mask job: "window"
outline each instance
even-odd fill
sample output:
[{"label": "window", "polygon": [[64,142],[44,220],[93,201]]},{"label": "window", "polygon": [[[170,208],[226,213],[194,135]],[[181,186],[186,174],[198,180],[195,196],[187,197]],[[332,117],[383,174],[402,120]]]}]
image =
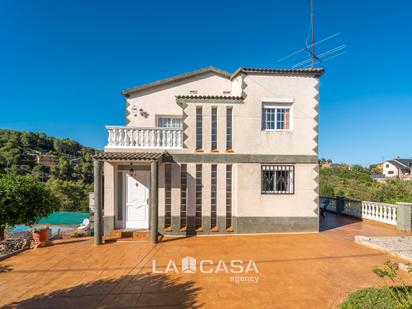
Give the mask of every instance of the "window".
[{"label": "window", "polygon": [[217,166],[218,165],[215,164],[211,165],[211,227],[212,229],[217,227]]},{"label": "window", "polygon": [[271,131],[282,130],[290,130],[290,108],[283,108],[268,106],[263,106],[262,115],[262,129]]},{"label": "window", "polygon": [[232,227],[232,165],[226,165],[226,228],[228,229]]},{"label": "window", "polygon": [[263,165],[261,173],[262,173],[262,194],[294,194],[294,166],[288,165]]},{"label": "window", "polygon": [[389,168],[389,164],[386,164],[386,168]]},{"label": "window", "polygon": [[171,228],[171,179],[172,175],[171,168],[171,164],[166,164],[165,167],[165,228]]},{"label": "window", "polygon": [[157,127],[166,128],[182,128],[183,126],[182,122],[182,118],[178,117],[158,117],[157,120]]},{"label": "window", "polygon": [[228,107],[226,111],[226,149],[228,150],[232,150],[232,107]]},{"label": "window", "polygon": [[394,174],[394,171],[388,171],[388,174]]},{"label": "window", "polygon": [[202,107],[197,107],[196,110],[196,149],[201,150],[202,148]]},{"label": "window", "polygon": [[212,150],[217,150],[217,109],[216,107],[212,107],[211,122],[211,146]]},{"label": "window", "polygon": [[195,225],[196,229],[198,229],[202,227],[202,165],[200,164],[196,164],[196,206],[195,221]]},{"label": "window", "polygon": [[183,228],[187,227],[187,165],[182,163],[181,168],[181,174],[180,199],[181,203],[180,218],[180,227]]}]

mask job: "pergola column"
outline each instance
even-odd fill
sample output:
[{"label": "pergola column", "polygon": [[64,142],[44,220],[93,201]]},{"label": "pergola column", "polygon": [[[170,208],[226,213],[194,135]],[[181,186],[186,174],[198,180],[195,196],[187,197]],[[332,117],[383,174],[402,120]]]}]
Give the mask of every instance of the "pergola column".
[{"label": "pergola column", "polygon": [[151,242],[153,243],[157,243],[158,241],[158,161],[156,160],[151,162],[151,170],[150,193],[150,207],[151,211],[150,215],[151,223],[150,227],[151,231]]},{"label": "pergola column", "polygon": [[102,245],[102,196],[101,192],[102,184],[102,161],[94,160],[94,229],[95,245]]}]

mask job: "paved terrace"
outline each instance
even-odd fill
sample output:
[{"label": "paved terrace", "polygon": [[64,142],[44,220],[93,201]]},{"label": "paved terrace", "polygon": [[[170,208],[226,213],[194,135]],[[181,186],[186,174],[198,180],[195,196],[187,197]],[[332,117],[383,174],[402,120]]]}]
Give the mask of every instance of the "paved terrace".
[{"label": "paved terrace", "polygon": [[[382,264],[389,255],[354,243],[354,235],[401,235],[398,231],[391,227],[328,214],[321,233],[313,234],[205,237],[167,240],[156,245],[140,242],[118,242],[95,247],[91,238],[58,243],[48,247],[25,252],[19,255],[0,262],[0,306],[26,308],[125,308],[130,307],[201,308],[332,308],[337,306],[348,292],[365,287],[382,285],[380,281],[371,271],[374,266]],[[230,281],[231,274],[188,274],[182,273],[152,274],[152,260],[156,259],[158,269],[164,269],[170,259],[174,259],[180,269],[182,258],[187,256],[212,260],[216,263],[221,259],[228,262],[232,259],[255,260],[259,271],[259,283],[235,283]],[[253,271],[249,275],[256,276]]]}]

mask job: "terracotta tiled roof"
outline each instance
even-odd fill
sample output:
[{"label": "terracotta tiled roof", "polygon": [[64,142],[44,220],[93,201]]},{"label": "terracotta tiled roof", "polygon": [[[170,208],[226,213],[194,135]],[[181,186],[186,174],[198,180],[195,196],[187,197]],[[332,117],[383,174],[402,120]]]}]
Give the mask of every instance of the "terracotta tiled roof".
[{"label": "terracotta tiled roof", "polygon": [[254,73],[271,74],[276,73],[289,74],[287,73],[296,74],[306,74],[311,75],[320,76],[324,73],[324,69],[322,68],[316,68],[294,69],[284,69],[262,68],[248,68],[240,67],[236,72],[232,74],[231,79],[232,79],[240,73]]},{"label": "terracotta tiled roof", "polygon": [[160,159],[164,154],[164,152],[103,152],[96,154],[93,158],[96,160],[125,160],[146,161],[154,161]]},{"label": "terracotta tiled roof", "polygon": [[230,73],[212,66],[210,66],[205,68],[197,70],[187,73],[179,75],[169,78],[142,85],[127,89],[123,91],[122,90],[123,95],[127,96],[133,93],[152,88],[167,84],[173,82],[179,81],[210,72],[220,75],[228,79],[230,78]]},{"label": "terracotta tiled roof", "polygon": [[214,95],[177,95],[176,98],[179,99],[201,99],[228,100],[241,100],[244,99],[240,96],[232,96]]}]

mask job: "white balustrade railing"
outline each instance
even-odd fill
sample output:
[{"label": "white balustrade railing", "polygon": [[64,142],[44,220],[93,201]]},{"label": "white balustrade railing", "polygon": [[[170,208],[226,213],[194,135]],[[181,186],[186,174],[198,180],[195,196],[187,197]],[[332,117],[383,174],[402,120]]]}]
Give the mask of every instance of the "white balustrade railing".
[{"label": "white balustrade railing", "polygon": [[135,127],[113,126],[106,126],[108,133],[108,143],[106,148],[135,148],[158,149],[176,149],[183,148],[183,133],[182,129],[166,128],[141,128]]},{"label": "white balustrade railing", "polygon": [[362,218],[389,224],[393,225],[397,225],[397,206],[392,204],[378,203],[376,202],[362,201]]},{"label": "white balustrade railing", "polygon": [[326,210],[334,212],[340,214],[379,222],[393,225],[397,225],[397,210],[398,208],[396,204],[390,204],[375,202],[354,200],[345,198],[341,198],[341,200],[345,204],[337,209],[338,198],[320,197],[320,207]]}]

